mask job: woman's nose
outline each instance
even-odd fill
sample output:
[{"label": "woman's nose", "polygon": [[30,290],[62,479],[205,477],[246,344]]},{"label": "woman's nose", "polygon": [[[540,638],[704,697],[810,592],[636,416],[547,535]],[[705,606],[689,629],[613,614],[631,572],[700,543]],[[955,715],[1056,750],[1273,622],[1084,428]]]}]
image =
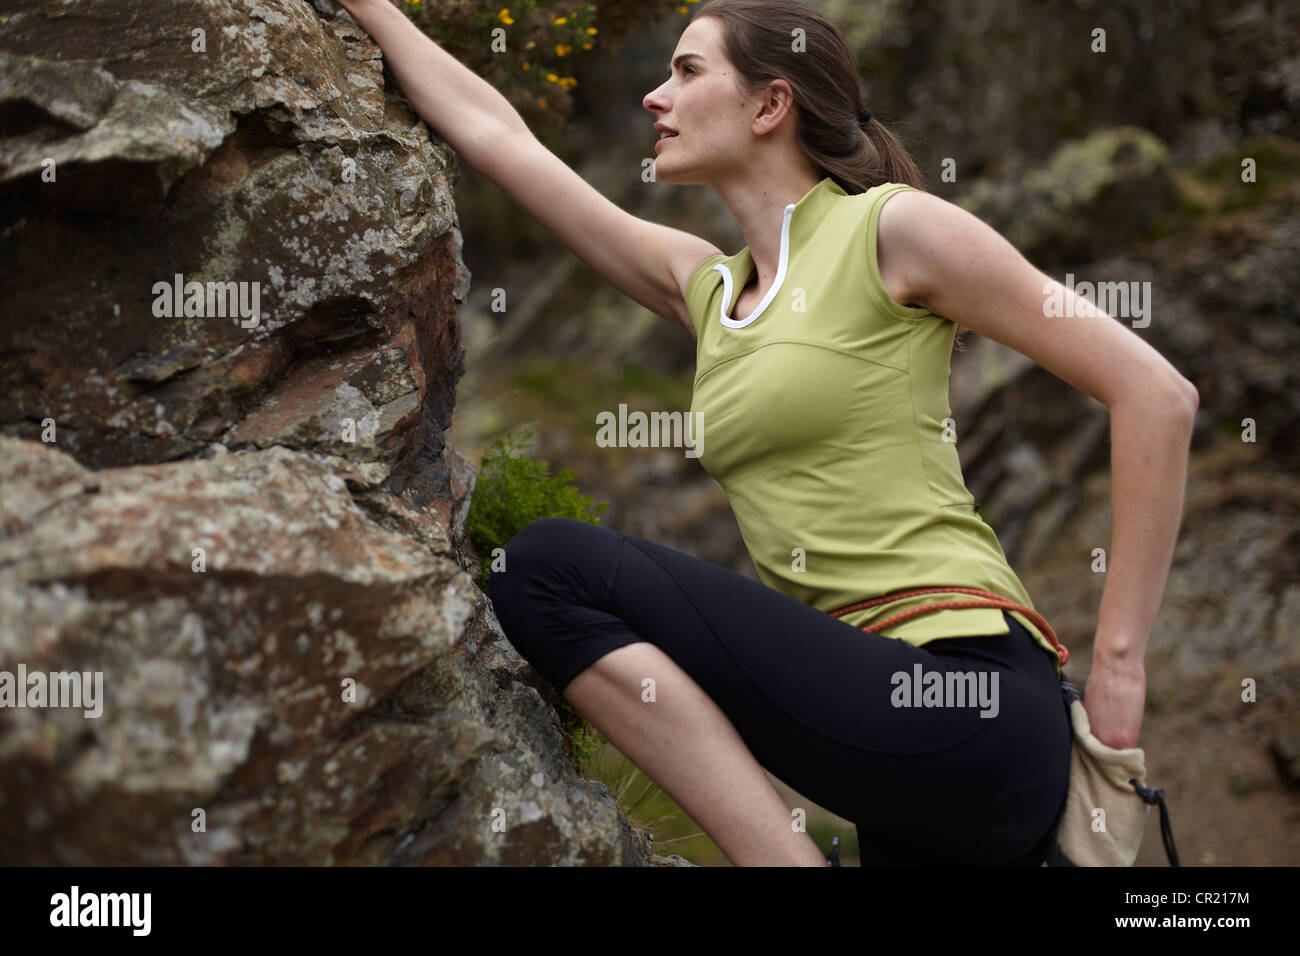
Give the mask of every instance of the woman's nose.
[{"label": "woman's nose", "polygon": [[657,114],[663,111],[664,105],[661,101],[661,92],[666,84],[662,84],[646,95],[643,99],[643,105],[647,110]]}]

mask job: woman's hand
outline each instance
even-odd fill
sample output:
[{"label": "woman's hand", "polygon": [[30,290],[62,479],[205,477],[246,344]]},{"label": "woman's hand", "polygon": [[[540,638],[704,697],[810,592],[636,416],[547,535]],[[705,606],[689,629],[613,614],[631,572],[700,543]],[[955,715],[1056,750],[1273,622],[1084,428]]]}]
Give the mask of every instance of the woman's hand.
[{"label": "woman's hand", "polygon": [[1141,659],[1118,661],[1095,657],[1085,687],[1084,705],[1093,735],[1102,743],[1115,749],[1124,749],[1137,747],[1145,703],[1146,689],[1145,669]]}]

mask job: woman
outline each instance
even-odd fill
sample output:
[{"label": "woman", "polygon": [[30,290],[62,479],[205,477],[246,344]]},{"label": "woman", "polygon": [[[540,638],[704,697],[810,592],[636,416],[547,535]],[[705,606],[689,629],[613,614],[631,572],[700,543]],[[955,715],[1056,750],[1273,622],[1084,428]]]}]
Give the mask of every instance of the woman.
[{"label": "woman", "polygon": [[[861,102],[854,58],[839,32],[802,0],[710,0],[699,7],[677,44],[666,81],[643,99],[654,120],[657,181],[712,187],[734,212],[748,243],[731,257],[699,237],[632,217],[606,200],[538,142],[500,94],[421,34],[386,0],[343,0],[352,17],[377,40],[415,109],[452,147],[626,295],[696,336],[698,361],[692,405],[705,436],[699,461],[726,489],[762,583],[631,535],[570,519],[543,518],[513,537],[490,589],[507,637],[593,725],[671,795],[737,865],[828,865],[761,768],[857,825],[864,863],[1040,864],[1067,788],[1070,738],[1052,644],[1028,614],[990,607],[948,608],[880,624],[936,596],[891,597],[910,588],[959,586],[987,590],[1032,608],[990,528],[976,514],[957,459],[947,404],[948,359],[958,325],[1016,349],[1107,406],[1111,416],[1115,526],[1085,705],[1097,738],[1114,747],[1136,746],[1145,701],[1144,650],[1165,583],[1180,517],[1196,391],[1165,359],[1122,324],[1077,302],[1071,319],[1045,318],[1048,293],[1070,295],[976,217],[926,192],[910,158]],[[836,617],[826,612],[882,595],[892,600]]]}]

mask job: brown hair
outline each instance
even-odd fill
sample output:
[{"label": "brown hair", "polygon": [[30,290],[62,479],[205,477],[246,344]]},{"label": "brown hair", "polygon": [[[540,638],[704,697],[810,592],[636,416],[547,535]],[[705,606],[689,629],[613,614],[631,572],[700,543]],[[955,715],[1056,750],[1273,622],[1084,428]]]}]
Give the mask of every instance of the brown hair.
[{"label": "brown hair", "polygon": [[[691,19],[709,16],[719,19],[723,46],[747,93],[756,93],[778,77],[789,82],[797,109],[797,139],[802,150],[816,168],[832,178],[850,195],[887,182],[901,182],[926,191],[924,179],[906,150],[874,113],[864,129],[857,119],[866,106],[859,87],[857,58],[839,30],[815,7],[804,0],[704,0]],[[802,31],[805,47],[801,52],[792,49],[796,29]]]},{"label": "brown hair", "polygon": [[[804,0],[704,0],[691,19],[710,16],[720,20],[723,49],[739,75],[739,84],[748,93],[756,93],[778,77],[789,82],[797,109],[797,142],[817,170],[830,177],[849,194],[856,194],[883,183],[900,182],[928,192],[923,176],[907,151],[877,117],[874,109],[865,128],[857,119],[866,107],[859,87],[857,58],[840,31],[815,7]],[[963,327],[955,323],[954,349],[964,350]],[[803,30],[804,50],[795,51],[791,42],[796,30]]]}]

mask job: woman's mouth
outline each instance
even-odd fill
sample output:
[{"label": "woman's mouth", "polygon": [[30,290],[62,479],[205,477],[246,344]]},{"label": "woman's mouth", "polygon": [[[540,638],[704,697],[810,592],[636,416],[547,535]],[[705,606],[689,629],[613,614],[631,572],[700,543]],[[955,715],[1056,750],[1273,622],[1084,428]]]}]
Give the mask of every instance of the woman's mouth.
[{"label": "woman's mouth", "polygon": [[661,144],[673,138],[676,138],[677,134],[675,133],[664,133],[656,142],[656,149],[658,149]]}]

